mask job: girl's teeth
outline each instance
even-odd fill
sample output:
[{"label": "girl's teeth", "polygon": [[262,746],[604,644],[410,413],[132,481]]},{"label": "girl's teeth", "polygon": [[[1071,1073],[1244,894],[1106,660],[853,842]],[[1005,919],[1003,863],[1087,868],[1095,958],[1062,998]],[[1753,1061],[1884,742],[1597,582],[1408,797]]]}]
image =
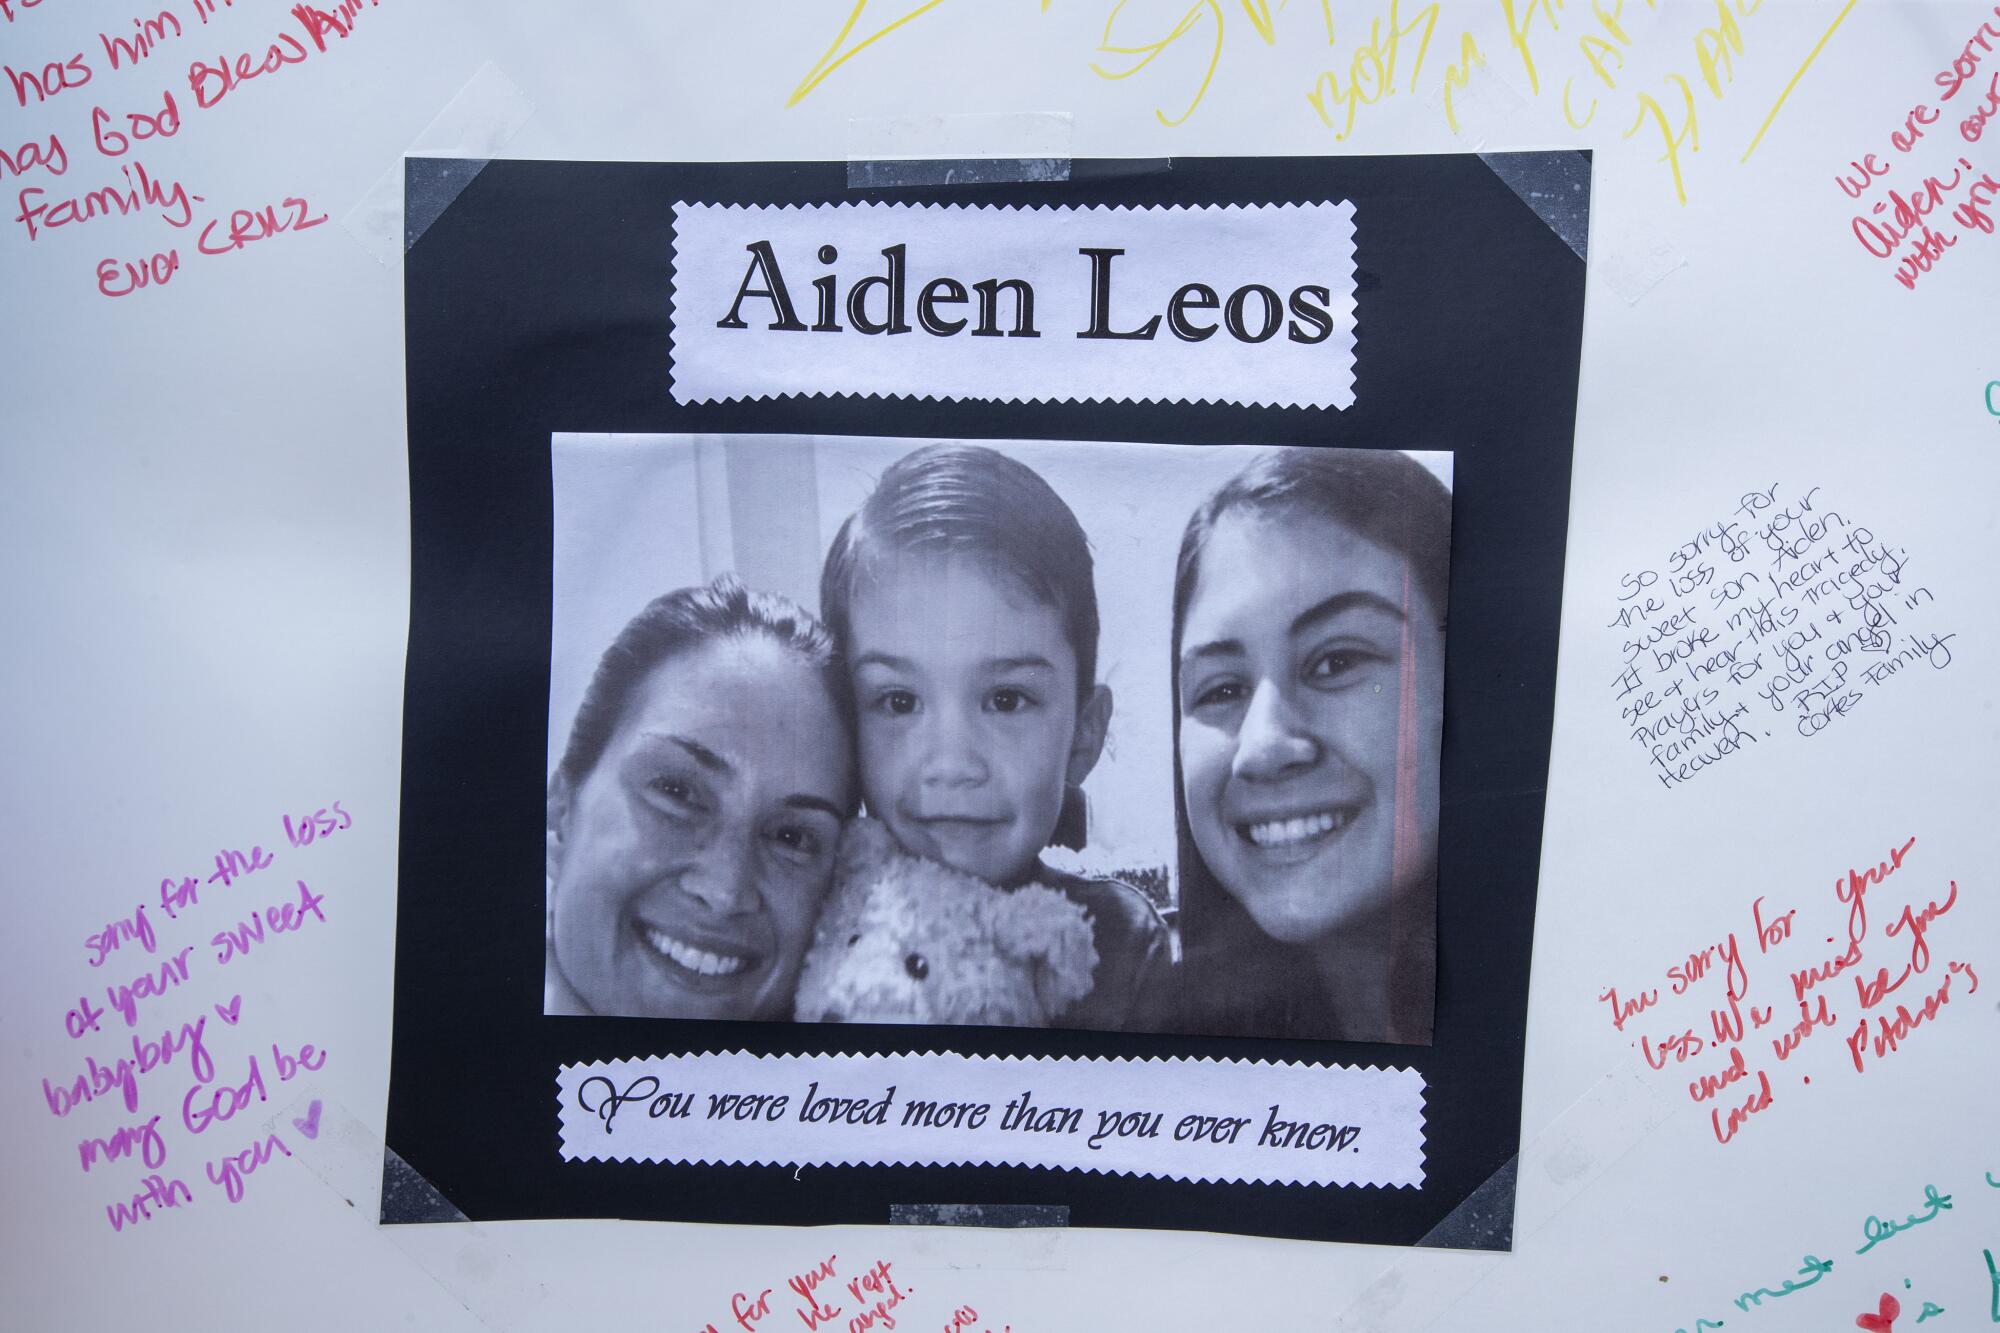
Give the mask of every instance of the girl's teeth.
[{"label": "girl's teeth", "polygon": [[747,966],[749,960],[743,957],[717,955],[677,940],[655,929],[647,928],[644,934],[654,948],[684,968],[705,976],[726,976],[739,972]]},{"label": "girl's teeth", "polygon": [[1346,814],[1329,811],[1290,819],[1251,824],[1246,827],[1247,836],[1257,846],[1267,848],[1297,843],[1329,834],[1345,826]]}]

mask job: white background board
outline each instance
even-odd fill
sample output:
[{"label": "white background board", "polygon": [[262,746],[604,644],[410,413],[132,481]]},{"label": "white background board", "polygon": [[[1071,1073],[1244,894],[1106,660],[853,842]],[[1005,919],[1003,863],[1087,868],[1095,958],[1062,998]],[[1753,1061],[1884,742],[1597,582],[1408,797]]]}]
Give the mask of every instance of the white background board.
[{"label": "white background board", "polygon": [[[45,202],[119,184],[130,160],[203,196],[197,218],[301,198],[326,224],[208,257],[151,209],[27,235],[19,220],[0,231],[7,342],[0,368],[0,554],[9,645],[0,668],[12,914],[4,948],[7,1323],[19,1327],[733,1328],[729,1304],[838,1253],[843,1274],[890,1259],[924,1328],[969,1305],[988,1327],[1694,1328],[1697,1316],[1741,1330],[1848,1327],[1888,1292],[1943,1331],[1991,1326],[1986,1251],[2000,1246],[2000,1149],[1993,1138],[2000,927],[1994,894],[1994,511],[2000,238],[1969,227],[1910,291],[1855,239],[1852,217],[1969,163],[2000,174],[2000,131],[1969,144],[1957,129],[2000,64],[2000,41],[1953,100],[1935,81],[1995,11],[1972,3],[1600,3],[1543,4],[1366,2],[865,4],[840,50],[913,13],[786,106],[850,14],[846,3],[362,6],[349,37],[196,109],[187,64],[264,51],[296,19],[274,4],[227,6],[115,72],[99,34],[131,37],[133,14],[99,2],[14,0],[0,24],[0,62],[20,73],[81,54],[93,80],[23,107],[0,85],[0,150],[59,135],[69,169],[4,174],[0,203],[38,187]],[[1332,1247],[1185,1234],[872,1229],[819,1232],[575,1223],[381,1230],[373,1225],[390,1030],[401,677],[408,598],[399,239],[383,193],[406,149],[577,159],[835,159],[904,153],[1134,155],[1447,151],[1564,146],[1598,148],[1558,703],[1531,1000],[1515,1253],[1504,1256]],[[103,982],[83,941],[225,847],[283,846],[281,821],[339,799],[354,825],[281,866],[324,892],[327,920],[231,965],[213,1002],[241,993],[237,1045],[314,1043],[329,1059],[244,1117],[282,1121],[311,1095],[326,1107],[316,1151],[258,1172],[233,1206],[202,1181],[198,1202],[114,1235],[102,1212],[133,1164],[79,1171],[77,1135],[116,1127],[103,1105],[54,1119],[40,1090],[82,1060],[63,1013]],[[1954,661],[1888,681],[1821,736],[1779,735],[1668,791],[1617,718],[1619,585],[1770,484],[1823,496],[1903,549]],[[1748,922],[1752,899],[1838,934],[1832,883],[1916,837],[1907,866],[1876,892],[1885,905],[1960,894],[1930,932],[1938,953],[1994,973],[1861,1075],[1826,1031],[1741,1140],[1721,1146],[1673,1070],[1650,1074],[1599,994],[1661,985],[1664,969]],[[91,147],[91,108],[155,111],[172,88],[183,128],[114,160]],[[97,292],[100,259],[140,260],[174,244],[184,261],[166,285],[110,300]],[[1955,1207],[1857,1257],[1867,1219],[1921,1215],[1927,1182]],[[1731,1298],[1799,1274],[1804,1254],[1836,1261],[1821,1283],[1740,1311]],[[1707,1024],[1706,1005],[1666,998],[1656,1033]],[[1908,153],[1889,142],[1923,101],[1944,113]],[[1872,152],[1888,173],[1854,201],[1837,182]],[[1391,94],[1363,55],[1402,27]],[[1643,93],[1684,136],[1672,164]],[[1349,128],[1343,96],[1357,67],[1366,93]],[[1752,986],[1785,989],[1784,972],[1762,962]]]}]

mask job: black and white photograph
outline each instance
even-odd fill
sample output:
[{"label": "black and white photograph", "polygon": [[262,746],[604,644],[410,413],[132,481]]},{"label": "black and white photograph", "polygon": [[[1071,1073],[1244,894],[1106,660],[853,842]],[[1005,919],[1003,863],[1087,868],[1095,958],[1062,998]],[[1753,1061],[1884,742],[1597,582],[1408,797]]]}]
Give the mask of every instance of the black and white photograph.
[{"label": "black and white photograph", "polygon": [[1437,828],[1450,514],[1450,455],[1336,449],[792,436],[556,436],[551,449],[555,511],[547,836],[548,938],[545,1012],[572,1015],[1000,1025],[1428,1044],[1433,1017]]}]

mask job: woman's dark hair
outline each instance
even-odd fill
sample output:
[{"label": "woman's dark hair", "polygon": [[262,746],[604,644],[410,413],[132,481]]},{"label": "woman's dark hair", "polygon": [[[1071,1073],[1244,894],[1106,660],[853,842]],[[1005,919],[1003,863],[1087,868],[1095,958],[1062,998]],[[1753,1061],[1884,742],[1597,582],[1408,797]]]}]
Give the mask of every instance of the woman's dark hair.
[{"label": "woman's dark hair", "polygon": [[581,784],[604,751],[638,682],[661,663],[711,642],[762,637],[796,654],[818,671],[844,725],[851,725],[851,699],[843,665],[827,630],[806,611],[782,596],[749,591],[734,577],[725,573],[706,585],[683,588],[655,598],[627,624],[603,654],[576,713],[558,771],[572,786]]},{"label": "woman's dark hair", "polygon": [[[884,472],[867,500],[842,525],[829,548],[821,576],[820,612],[843,654],[851,645],[853,588],[869,562],[883,552],[943,557],[961,553],[987,561],[1057,613],[1076,660],[1079,706],[1096,686],[1099,621],[1090,544],[1070,508],[1034,470],[985,446],[939,443],[906,454]],[[1085,814],[1081,790],[1067,791],[1053,841],[1062,846],[1083,847]]]},{"label": "woman's dark hair", "polygon": [[1268,516],[1304,515],[1333,521],[1404,560],[1410,581],[1440,618],[1446,612],[1451,493],[1427,468],[1399,451],[1292,447],[1265,453],[1220,487],[1190,516],[1178,553],[1173,594],[1170,668],[1174,753],[1174,802],[1180,875],[1179,914],[1191,1031],[1304,1037],[1328,1034],[1332,1016],[1325,1012],[1310,948],[1272,941],[1216,879],[1193,840],[1185,802],[1180,755],[1179,661],[1186,615],[1199,582],[1202,553],[1223,517],[1239,511]]}]

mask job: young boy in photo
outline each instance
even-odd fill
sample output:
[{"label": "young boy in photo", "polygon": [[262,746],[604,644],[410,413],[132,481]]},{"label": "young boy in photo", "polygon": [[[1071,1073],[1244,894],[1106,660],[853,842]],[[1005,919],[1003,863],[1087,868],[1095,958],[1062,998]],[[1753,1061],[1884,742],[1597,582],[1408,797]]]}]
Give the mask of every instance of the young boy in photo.
[{"label": "young boy in photo", "polygon": [[1092,991],[1057,1017],[1054,1025],[1095,1030],[1160,1030],[1173,1027],[1172,963],[1168,929],[1146,896],[1121,880],[1062,874],[1041,861],[1044,847],[1084,845],[1084,782],[1102,751],[1112,711],[1111,691],[1096,680],[1098,617],[1089,544],[1070,509],[1035,471],[986,447],[943,443],[918,450],[889,467],[860,509],[843,524],[828,553],[821,582],[822,614],[848,661],[856,706],[862,788],[869,813],[883,821],[906,850],[1009,889],[1034,881],[1058,890],[1088,912],[1099,958]]}]

